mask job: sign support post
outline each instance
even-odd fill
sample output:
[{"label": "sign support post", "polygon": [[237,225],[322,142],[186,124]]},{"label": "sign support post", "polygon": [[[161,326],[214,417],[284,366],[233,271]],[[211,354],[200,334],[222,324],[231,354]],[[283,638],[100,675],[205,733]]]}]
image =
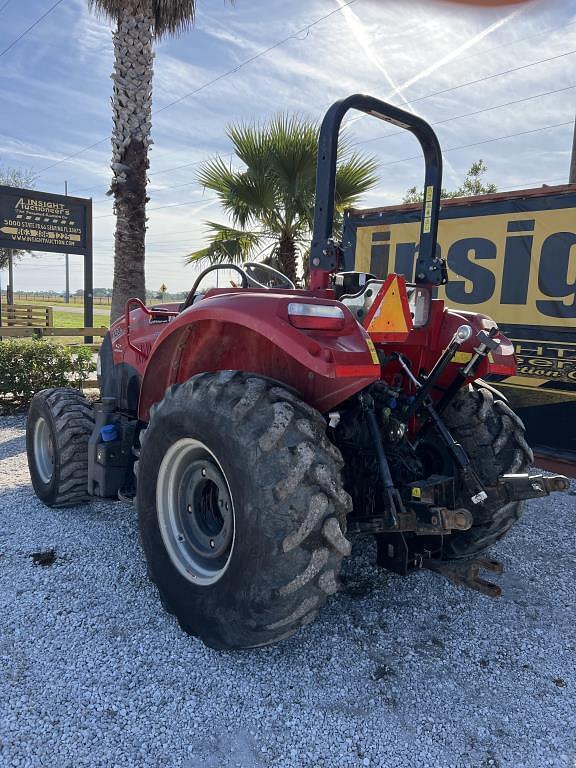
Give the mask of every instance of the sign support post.
[{"label": "sign support post", "polygon": [[[84,258],[85,262],[84,271],[84,326],[88,328],[93,328],[93,243],[92,220],[92,200],[88,199],[86,209],[86,250]],[[93,342],[93,337],[85,337],[84,342],[88,344]]]}]

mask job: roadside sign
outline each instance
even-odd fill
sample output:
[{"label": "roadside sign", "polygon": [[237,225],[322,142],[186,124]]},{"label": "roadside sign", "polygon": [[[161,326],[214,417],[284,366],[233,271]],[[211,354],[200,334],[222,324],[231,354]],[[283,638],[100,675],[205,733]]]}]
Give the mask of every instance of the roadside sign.
[{"label": "roadside sign", "polygon": [[47,193],[28,189],[0,185],[0,248],[8,249],[75,254],[84,256],[84,327],[93,327],[93,263],[92,240],[92,200],[88,199]]}]

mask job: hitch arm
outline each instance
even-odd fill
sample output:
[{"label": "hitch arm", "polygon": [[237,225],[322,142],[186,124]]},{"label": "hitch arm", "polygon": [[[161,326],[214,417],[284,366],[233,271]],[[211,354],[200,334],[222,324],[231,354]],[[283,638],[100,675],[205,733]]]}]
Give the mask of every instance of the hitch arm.
[{"label": "hitch arm", "polygon": [[492,597],[500,597],[502,593],[501,587],[479,576],[479,570],[487,570],[499,575],[503,573],[503,565],[497,561],[484,558],[479,558],[475,560],[455,561],[443,561],[425,557],[421,562],[421,567],[438,573],[457,585],[464,586]]},{"label": "hitch arm", "polygon": [[549,495],[554,492],[564,492],[570,489],[570,481],[566,476],[560,475],[545,476],[540,474],[536,475],[520,474],[507,474],[500,477],[496,489],[488,489],[489,495],[491,495],[492,490],[506,502],[532,499]]}]

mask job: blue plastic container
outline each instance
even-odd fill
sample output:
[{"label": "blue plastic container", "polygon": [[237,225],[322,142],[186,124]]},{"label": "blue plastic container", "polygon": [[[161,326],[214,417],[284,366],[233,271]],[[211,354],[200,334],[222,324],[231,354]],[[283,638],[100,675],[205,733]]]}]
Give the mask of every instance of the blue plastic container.
[{"label": "blue plastic container", "polygon": [[118,431],[116,425],[112,424],[108,425],[105,425],[100,428],[100,436],[103,442],[110,442],[116,440],[118,437]]}]

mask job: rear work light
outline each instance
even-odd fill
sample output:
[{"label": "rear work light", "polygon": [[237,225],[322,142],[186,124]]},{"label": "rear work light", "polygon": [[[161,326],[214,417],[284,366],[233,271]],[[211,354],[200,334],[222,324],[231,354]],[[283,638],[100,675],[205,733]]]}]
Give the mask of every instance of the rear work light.
[{"label": "rear work light", "polygon": [[295,328],[314,330],[340,330],[344,328],[345,322],[345,318],[344,311],[339,306],[296,302],[292,302],[288,304],[288,314],[290,322]]}]

